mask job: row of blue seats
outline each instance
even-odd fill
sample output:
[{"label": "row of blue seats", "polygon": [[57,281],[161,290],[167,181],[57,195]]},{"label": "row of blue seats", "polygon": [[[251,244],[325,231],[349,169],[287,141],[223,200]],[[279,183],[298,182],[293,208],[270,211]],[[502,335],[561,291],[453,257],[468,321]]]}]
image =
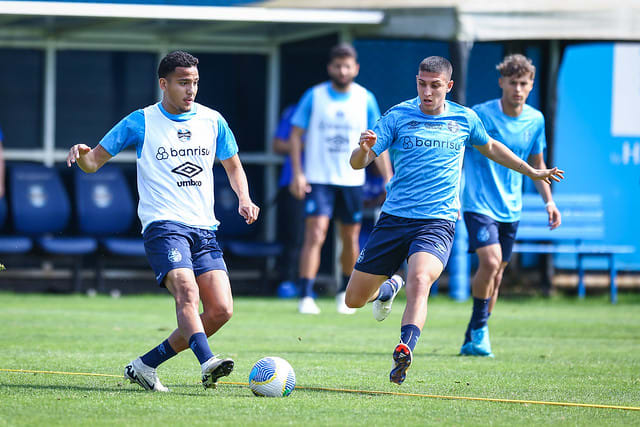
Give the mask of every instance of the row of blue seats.
[{"label": "row of blue seats", "polygon": [[[72,213],[72,205],[67,191],[57,170],[40,164],[15,164],[8,167],[8,198],[0,198],[0,229],[10,219],[13,233],[0,235],[0,254],[23,254],[36,249],[42,251],[45,255],[75,257],[79,264],[84,255],[99,253],[98,260],[110,255],[121,257],[142,257],[145,253],[141,237],[128,237],[127,234],[136,220],[136,201],[129,188],[125,175],[117,164],[106,164],[95,174],[86,174],[76,167],[73,173],[75,216]],[[281,246],[277,243],[256,241],[256,226],[247,226],[237,212],[237,199],[221,166],[215,169],[215,182],[216,216],[223,224],[218,232],[223,248],[231,255],[254,257],[276,256],[281,252]],[[76,291],[79,286],[79,278],[75,277]],[[69,227],[70,223],[75,217],[76,223]],[[73,234],[64,232],[73,228]]]},{"label": "row of blue seats", "polygon": [[144,255],[144,249],[139,238],[119,237],[131,228],[135,212],[134,200],[128,187],[124,175],[116,165],[107,165],[95,174],[86,174],[78,169],[74,172],[75,201],[77,224],[75,235],[63,235],[62,232],[68,229],[72,216],[71,202],[61,178],[56,169],[37,164],[16,164],[9,167],[8,177],[9,191],[8,210],[6,198],[0,199],[0,225],[4,226],[10,212],[12,227],[15,234],[0,236],[0,253],[25,253],[31,250],[35,244],[46,253],[57,255],[83,255],[95,252],[101,244],[106,251],[122,255]]}]

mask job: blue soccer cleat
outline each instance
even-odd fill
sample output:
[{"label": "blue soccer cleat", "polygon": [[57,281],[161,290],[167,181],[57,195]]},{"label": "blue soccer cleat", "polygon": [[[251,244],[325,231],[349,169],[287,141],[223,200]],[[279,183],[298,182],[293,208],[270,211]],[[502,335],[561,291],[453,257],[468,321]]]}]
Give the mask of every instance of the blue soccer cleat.
[{"label": "blue soccer cleat", "polygon": [[486,325],[480,328],[471,330],[471,341],[462,346],[461,354],[485,357],[494,357],[491,348],[488,326]]},{"label": "blue soccer cleat", "polygon": [[390,373],[390,381],[396,384],[401,385],[404,381],[406,377],[406,372],[409,368],[411,364],[412,360],[412,352],[410,348],[404,343],[400,343],[395,347],[393,354],[394,366]]},{"label": "blue soccer cleat", "polygon": [[465,356],[475,356],[475,354],[473,351],[473,345],[471,341],[467,341],[469,342],[464,343],[461,348],[460,351],[460,355]]}]

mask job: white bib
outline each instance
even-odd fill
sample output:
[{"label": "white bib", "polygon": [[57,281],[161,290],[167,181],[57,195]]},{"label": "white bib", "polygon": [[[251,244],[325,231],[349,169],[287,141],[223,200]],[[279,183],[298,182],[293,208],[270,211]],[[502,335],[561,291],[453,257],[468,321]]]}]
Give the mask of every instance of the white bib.
[{"label": "white bib", "polygon": [[360,133],[367,128],[367,90],[353,82],[346,100],[335,100],[331,98],[328,89],[329,85],[325,83],[313,88],[311,115],[305,137],[305,164],[304,171],[308,182],[312,183],[345,186],[360,186],[365,184],[365,169],[355,170],[351,167],[349,162],[352,151],[358,147]]},{"label": "white bib", "polygon": [[219,224],[214,215],[213,167],[216,149],[219,113],[199,104],[195,104],[196,113],[191,119],[184,121],[173,121],[164,115],[157,104],[144,108],[145,124],[145,133],[142,151],[137,161],[137,180],[139,195],[138,215],[141,221],[143,230],[152,222],[162,220],[176,221],[196,228],[213,229]]}]

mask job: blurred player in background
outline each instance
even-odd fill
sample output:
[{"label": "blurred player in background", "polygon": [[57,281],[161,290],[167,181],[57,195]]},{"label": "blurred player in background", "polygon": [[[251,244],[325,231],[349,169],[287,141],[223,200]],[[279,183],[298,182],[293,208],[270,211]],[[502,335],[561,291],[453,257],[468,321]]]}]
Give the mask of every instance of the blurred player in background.
[{"label": "blurred player in background", "polygon": [[470,109],[446,100],[446,95],[453,87],[451,63],[446,58],[431,56],[421,61],[416,79],[418,96],[395,106],[385,113],[372,130],[361,133],[360,146],[351,155],[351,164],[354,169],[362,169],[388,149],[394,169],[394,175],[387,187],[387,197],[382,208],[382,213],[356,263],[346,293],[346,304],[350,307],[361,307],[370,301],[387,300],[388,310],[399,288],[389,279],[404,261],[408,259],[408,270],[405,289],[407,301],[401,324],[400,341],[392,353],[394,365],[390,373],[390,381],[397,384],[403,383],[413,358],[413,353],[426,320],[428,295],[432,284],[441,275],[450,254],[459,207],[459,187],[462,162],[466,146],[473,147],[487,157],[536,180],[559,180],[563,173],[557,169],[535,169],[523,161],[501,143],[489,137],[477,115]]},{"label": "blurred player in background", "polygon": [[4,138],[1,128],[0,130],[0,198],[5,197],[5,166],[4,153],[3,146]]},{"label": "blurred player in background", "polygon": [[[293,176],[289,189],[295,198],[305,201],[305,235],[300,257],[298,285],[301,293],[298,309],[302,314],[318,314],[320,310],[313,297],[313,287],[320,264],[321,249],[325,241],[330,221],[334,214],[341,223],[340,234],[342,245],[341,263],[342,282],[338,287],[336,299],[338,313],[349,314],[355,312],[344,304],[344,294],[350,274],[359,252],[359,237],[362,215],[362,188],[365,182],[365,172],[349,168],[349,157],[356,144],[360,132],[374,125],[380,114],[376,100],[371,92],[354,82],[359,70],[356,50],[349,44],[340,44],[331,49],[327,69],[331,81],[319,84],[307,90],[301,99],[292,120],[293,125],[290,138]],[[381,157],[378,163],[387,183],[391,175],[391,169],[387,157]],[[303,135],[305,139],[304,150],[304,167],[300,160]]]},{"label": "blurred player in background", "polygon": [[[477,253],[479,262],[478,268],[472,280],[473,310],[460,353],[464,355],[493,357],[487,323],[495,305],[504,270],[510,259],[522,208],[522,175],[489,160],[476,150],[468,150],[465,155],[463,172],[465,185],[462,200],[462,209],[469,236],[469,251]],[[525,103],[533,87],[536,70],[531,60],[520,54],[508,55],[497,67],[500,74],[499,85],[502,90],[502,97],[474,106],[473,109],[481,119],[489,135],[502,142],[521,159],[526,160],[535,169],[545,169],[544,152],[546,145],[544,117],[541,112]],[[553,201],[550,185],[541,179],[533,182],[546,205],[549,227],[553,230],[561,224],[561,215]]]},{"label": "blurred player in background", "polygon": [[[84,172],[93,173],[127,146],[135,146],[137,153],[137,179],[140,202],[138,212],[142,225],[145,250],[158,284],[167,288],[175,300],[178,328],[163,342],[125,367],[124,377],[150,391],[169,391],[158,379],[156,367],[186,348],[191,348],[201,365],[202,381],[205,388],[215,387],[218,378],[230,374],[234,365],[233,359],[214,357],[207,339],[229,320],[234,309],[228,274],[215,233],[219,223],[214,216],[213,168],[215,156],[220,159],[239,202],[238,211],[250,225],[258,218],[259,209],[250,199],[246,176],[237,154],[238,148],[234,136],[223,117],[217,112],[195,102],[199,82],[198,59],[185,52],[175,51],[163,58],[158,67],[159,85],[163,92],[162,102],[132,112],[110,130],[94,149],[80,143],[71,147],[67,159],[68,166],[75,162]],[[204,311],[199,313],[200,300]]]},{"label": "blurred player in background", "polygon": [[274,152],[285,156],[278,183],[279,189],[277,197],[278,207],[278,240],[284,243],[284,249],[279,263],[280,267],[281,280],[279,291],[290,292],[295,289],[295,282],[298,276],[298,266],[300,250],[304,234],[304,201],[294,197],[288,189],[292,179],[292,164],[290,156],[291,146],[289,139],[292,125],[291,120],[296,108],[296,105],[289,105],[283,111],[272,142],[272,147]]}]

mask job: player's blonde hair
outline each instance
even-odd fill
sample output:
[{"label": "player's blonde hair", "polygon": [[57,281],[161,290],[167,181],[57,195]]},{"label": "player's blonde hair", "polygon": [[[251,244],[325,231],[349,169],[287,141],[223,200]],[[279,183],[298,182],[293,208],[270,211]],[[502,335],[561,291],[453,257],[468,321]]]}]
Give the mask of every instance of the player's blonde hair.
[{"label": "player's blonde hair", "polygon": [[496,66],[497,69],[502,77],[510,77],[514,76],[519,77],[528,74],[530,74],[532,80],[535,78],[536,68],[530,59],[521,54],[512,54],[505,57],[501,63]]}]

